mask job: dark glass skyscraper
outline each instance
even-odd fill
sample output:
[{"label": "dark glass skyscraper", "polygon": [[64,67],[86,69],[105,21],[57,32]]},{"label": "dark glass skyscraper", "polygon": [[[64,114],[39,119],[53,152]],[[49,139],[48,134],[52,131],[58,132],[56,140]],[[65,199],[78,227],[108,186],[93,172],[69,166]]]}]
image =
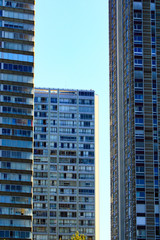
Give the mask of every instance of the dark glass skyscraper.
[{"label": "dark glass skyscraper", "polygon": [[132,239],[136,240],[145,239],[160,239],[159,206],[160,172],[159,167],[160,159],[159,152],[160,146],[159,142],[160,132],[160,1],[156,0],[128,0],[124,1],[120,0],[109,0],[109,20],[110,24],[109,28],[110,38],[110,112],[111,150],[111,231],[112,239]]},{"label": "dark glass skyscraper", "polygon": [[33,121],[33,83],[34,61],[34,0],[14,0],[10,1],[4,0],[0,0],[0,239],[32,239],[32,175],[33,147],[33,129],[32,125]]}]

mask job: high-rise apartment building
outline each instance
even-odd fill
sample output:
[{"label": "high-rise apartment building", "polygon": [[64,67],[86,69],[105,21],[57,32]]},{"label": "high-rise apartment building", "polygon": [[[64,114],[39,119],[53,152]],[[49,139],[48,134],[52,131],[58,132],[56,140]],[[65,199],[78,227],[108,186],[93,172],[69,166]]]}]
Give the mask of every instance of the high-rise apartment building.
[{"label": "high-rise apartment building", "polygon": [[34,141],[34,215],[33,232],[34,240],[58,240],[56,239],[68,240],[78,230],[80,234],[86,234],[88,240],[99,240],[99,234],[98,183],[98,98],[92,90],[88,91],[76,90],[52,89],[43,89],[37,88],[35,91],[35,107],[34,112],[35,114],[34,123],[35,132]]},{"label": "high-rise apartment building", "polygon": [[32,127],[33,119],[33,82],[34,60],[34,0],[0,0],[0,239],[32,239],[32,181],[33,141],[33,131]]},{"label": "high-rise apartment building", "polygon": [[110,24],[109,28],[110,38],[110,116],[111,124],[110,128],[111,132],[111,231],[112,239],[132,239],[136,240],[145,239],[149,240],[160,239],[160,223],[159,219],[160,203],[160,198],[159,194],[160,186],[160,169],[159,171],[160,157],[159,152],[160,146],[159,142],[160,132],[159,128],[160,126],[160,1],[156,0],[128,0],[124,1],[120,0],[109,0],[109,18]]}]

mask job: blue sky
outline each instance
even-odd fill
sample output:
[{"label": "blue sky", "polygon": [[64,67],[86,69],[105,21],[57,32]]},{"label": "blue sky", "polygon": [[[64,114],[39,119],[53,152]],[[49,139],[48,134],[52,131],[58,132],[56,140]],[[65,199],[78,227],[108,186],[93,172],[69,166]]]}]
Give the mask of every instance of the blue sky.
[{"label": "blue sky", "polygon": [[99,96],[99,133],[100,140],[99,142],[100,158],[100,240],[110,239],[110,188],[109,175],[110,171],[109,166],[109,150],[110,152],[109,143],[109,69],[108,30],[108,0],[36,0],[36,29],[35,60],[35,86],[38,87],[63,88],[80,89],[93,89]]}]

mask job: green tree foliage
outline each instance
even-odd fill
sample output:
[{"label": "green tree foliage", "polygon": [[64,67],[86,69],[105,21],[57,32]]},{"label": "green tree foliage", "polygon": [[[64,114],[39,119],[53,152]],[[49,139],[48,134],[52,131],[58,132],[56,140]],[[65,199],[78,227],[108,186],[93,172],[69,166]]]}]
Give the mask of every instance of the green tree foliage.
[{"label": "green tree foliage", "polygon": [[71,238],[71,240],[86,240],[86,237],[83,235],[79,235],[79,234],[78,230]]}]

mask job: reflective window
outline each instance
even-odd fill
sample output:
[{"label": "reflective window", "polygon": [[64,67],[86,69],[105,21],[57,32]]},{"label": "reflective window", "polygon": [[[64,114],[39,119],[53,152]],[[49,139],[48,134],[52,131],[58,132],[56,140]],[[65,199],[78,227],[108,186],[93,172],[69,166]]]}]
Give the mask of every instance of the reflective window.
[{"label": "reflective window", "polygon": [[0,52],[0,58],[5,59],[19,61],[33,62],[34,61],[34,57],[29,55],[18,54],[16,53],[17,54],[11,53]]},{"label": "reflective window", "polygon": [[9,173],[0,173],[1,179],[4,180],[20,181],[26,181],[30,182],[32,177],[31,175],[27,174],[23,174]]},{"label": "reflective window", "polygon": [[20,215],[24,216],[22,215],[28,216],[32,215],[32,209],[22,208],[14,208],[4,207],[0,207],[0,214],[7,215],[5,214],[10,215]]},{"label": "reflective window", "polygon": [[76,99],[66,98],[60,98],[59,101],[61,103],[72,104],[76,104],[77,102],[77,100]]},{"label": "reflective window", "polygon": [[142,17],[142,12],[140,11],[134,11],[134,18],[137,19],[141,19]]},{"label": "reflective window", "polygon": [[135,66],[142,66],[142,59],[134,59],[134,62]]},{"label": "reflective window", "polygon": [[141,187],[143,188],[145,184],[145,183],[144,179],[138,178],[136,180],[136,187],[142,188]]},{"label": "reflective window", "polygon": [[34,15],[32,14],[22,13],[18,12],[8,11],[4,10],[3,13],[3,17],[11,18],[15,18],[20,19],[29,20],[33,21],[34,19]]},{"label": "reflective window", "polygon": [[4,38],[15,39],[29,41],[34,41],[34,36],[32,35],[22,33],[14,32],[10,32],[2,31],[2,37]]},{"label": "reflective window", "polygon": [[27,239],[30,238],[31,240],[31,232],[26,232],[22,231],[24,232],[20,231],[9,231],[5,230],[7,231],[0,231],[0,237],[5,238],[14,238],[25,239],[23,238]]},{"label": "reflective window", "polygon": [[136,199],[139,200],[143,200],[144,202],[145,198],[145,192],[143,191],[137,191],[136,194]]},{"label": "reflective window", "polygon": [[134,24],[134,30],[141,31],[142,29],[142,24]]},{"label": "reflective window", "polygon": [[7,124],[17,125],[28,126],[32,126],[33,125],[33,121],[31,120],[26,119],[16,118],[3,117],[2,119],[2,123]]},{"label": "reflective window", "polygon": [[134,50],[134,54],[137,55],[142,55],[142,48],[140,47],[135,47]]},{"label": "reflective window", "polygon": [[61,105],[59,107],[59,111],[63,111],[70,112],[78,110],[77,109],[77,107],[71,106],[67,106],[63,105],[65,106]]},{"label": "reflective window", "polygon": [[81,107],[83,106],[79,107],[79,112],[94,112],[94,107]]},{"label": "reflective window", "polygon": [[33,52],[34,50],[34,46],[33,45],[29,45],[17,43],[7,42],[2,42],[2,44],[3,48],[8,49],[18,50],[22,51],[26,51]]},{"label": "reflective window", "polygon": [[142,42],[142,36],[140,35],[134,35],[134,41],[137,42]]},{"label": "reflective window", "polygon": [[21,197],[17,196],[5,196],[1,195],[0,198],[0,202],[5,203],[16,203],[27,204],[31,204],[31,202],[32,198],[28,197],[19,196]]},{"label": "reflective window", "polygon": [[11,129],[3,128],[1,129],[0,130],[0,131],[2,135],[21,136],[28,137],[32,137],[32,131],[30,130],[31,131],[27,130],[17,129]]},{"label": "reflective window", "polygon": [[33,111],[32,109],[21,108],[11,107],[2,107],[2,112],[9,113],[17,114],[24,115],[32,115]]},{"label": "reflective window", "polygon": [[3,96],[0,97],[0,98],[2,102],[9,102],[22,104],[26,104],[33,105],[33,99],[31,98],[17,97]]},{"label": "reflective window", "polygon": [[25,93],[29,94],[33,94],[33,88],[29,87],[22,86],[14,85],[1,84],[0,86],[2,87],[0,87],[1,91],[16,92]]},{"label": "reflective window", "polygon": [[2,140],[1,146],[5,146],[16,147],[21,148],[19,147],[24,148],[32,148],[32,141],[27,141],[17,140],[3,139]]},{"label": "reflective window", "polygon": [[143,98],[143,94],[135,94],[135,101],[137,101],[142,102]]},{"label": "reflective window", "polygon": [[0,73],[0,76],[1,80],[8,81],[10,81],[15,82],[13,81],[18,82],[22,82],[33,83],[33,77],[25,76],[21,75],[9,74]]},{"label": "reflective window", "polygon": [[86,105],[94,105],[94,100],[86,99],[79,99],[79,104]]},{"label": "reflective window", "polygon": [[146,217],[137,217],[137,225],[144,226],[146,225]]},{"label": "reflective window", "polygon": [[28,24],[16,22],[2,21],[2,27],[18,29],[26,30],[30,31],[34,31],[34,25],[32,24]]},{"label": "reflective window", "polygon": [[7,7],[17,8],[24,9],[34,10],[34,4],[28,3],[24,3],[16,1],[12,1],[4,0],[4,6]]},{"label": "reflective window", "polygon": [[142,2],[138,2],[134,1],[133,3],[133,7],[134,9],[141,10],[142,8]]},{"label": "reflective window", "polygon": [[135,88],[143,88],[143,82],[135,82]]},{"label": "reflective window", "polygon": [[3,184],[2,183],[0,187],[1,191],[16,192],[24,192],[31,193],[32,186],[31,188],[31,186],[17,185]]},{"label": "reflective window", "polygon": [[[32,153],[24,152],[20,151],[22,152],[7,150],[9,151],[5,150],[0,150],[0,156],[6,158],[13,158],[22,159],[20,158],[25,159],[32,159]],[[30,162],[29,164],[24,163],[22,164],[17,163],[15,166],[14,164],[12,168],[14,169],[15,168],[20,169],[31,170],[31,166]],[[7,166],[4,164],[2,165],[7,167],[5,168],[8,168],[8,164]]]},{"label": "reflective window", "polygon": [[13,71],[26,72],[33,73],[33,68],[32,66],[28,66],[15,64],[4,63],[0,63],[0,69],[8,70]]},{"label": "reflective window", "polygon": [[31,220],[22,220],[24,219],[18,220],[14,219],[10,220],[12,219],[8,219],[2,218],[4,219],[0,219],[0,226],[9,226],[24,227],[31,227]]}]

